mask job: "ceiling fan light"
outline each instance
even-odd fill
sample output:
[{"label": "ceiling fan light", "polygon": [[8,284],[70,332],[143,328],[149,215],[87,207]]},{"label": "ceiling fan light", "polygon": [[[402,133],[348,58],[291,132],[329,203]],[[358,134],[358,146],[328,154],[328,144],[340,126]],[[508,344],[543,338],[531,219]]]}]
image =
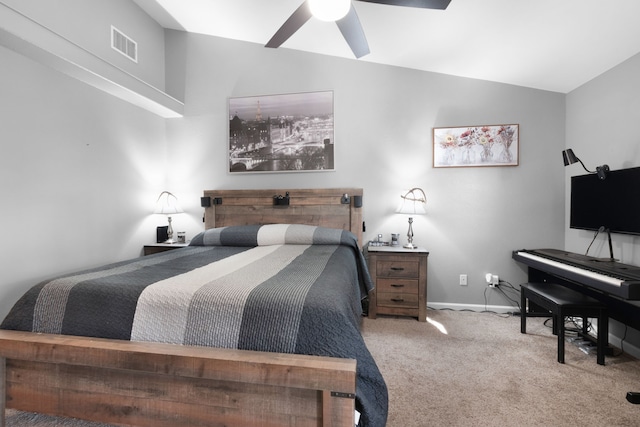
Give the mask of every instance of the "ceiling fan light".
[{"label": "ceiling fan light", "polygon": [[309,0],[309,7],[313,16],[324,21],[336,21],[342,19],[348,13],[351,6],[351,0]]}]

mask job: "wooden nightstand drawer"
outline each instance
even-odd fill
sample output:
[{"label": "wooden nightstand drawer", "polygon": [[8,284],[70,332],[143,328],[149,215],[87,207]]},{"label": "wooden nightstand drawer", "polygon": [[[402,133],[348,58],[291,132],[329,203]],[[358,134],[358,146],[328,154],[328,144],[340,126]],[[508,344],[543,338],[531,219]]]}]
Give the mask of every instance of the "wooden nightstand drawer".
[{"label": "wooden nightstand drawer", "polygon": [[417,260],[402,261],[394,260],[380,260],[377,262],[376,273],[377,277],[396,277],[417,278],[419,275],[419,261]]},{"label": "wooden nightstand drawer", "polygon": [[173,243],[171,244],[163,243],[144,245],[143,249],[143,253],[145,256],[167,251],[182,248],[188,246],[188,243]]},{"label": "wooden nightstand drawer", "polygon": [[368,247],[366,253],[369,269],[375,286],[369,295],[369,307],[368,316],[374,320],[378,314],[382,314],[394,316],[410,316],[417,317],[419,321],[426,322],[427,286],[427,263],[429,252],[423,249],[407,249],[400,247]]},{"label": "wooden nightstand drawer", "polygon": [[416,279],[407,279],[385,278],[379,278],[378,277],[376,287],[379,293],[388,293],[419,294],[419,281]]},{"label": "wooden nightstand drawer", "polygon": [[396,293],[377,292],[377,306],[389,307],[413,308],[417,309],[419,305],[418,302],[418,294]]}]

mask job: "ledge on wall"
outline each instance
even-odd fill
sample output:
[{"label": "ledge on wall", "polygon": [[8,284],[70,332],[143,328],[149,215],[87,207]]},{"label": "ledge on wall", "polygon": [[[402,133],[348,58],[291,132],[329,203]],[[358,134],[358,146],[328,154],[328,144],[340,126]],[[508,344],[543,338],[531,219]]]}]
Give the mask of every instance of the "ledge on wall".
[{"label": "ledge on wall", "polygon": [[0,3],[0,44],[14,51],[90,85],[96,88],[165,118],[183,117],[184,104],[160,90],[115,66],[18,12]]}]

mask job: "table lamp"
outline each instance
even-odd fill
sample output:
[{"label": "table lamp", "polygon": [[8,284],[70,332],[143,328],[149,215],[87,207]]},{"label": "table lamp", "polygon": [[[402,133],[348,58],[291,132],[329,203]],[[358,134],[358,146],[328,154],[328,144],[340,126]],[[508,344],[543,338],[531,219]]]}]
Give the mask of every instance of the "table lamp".
[{"label": "table lamp", "polygon": [[414,235],[412,227],[413,219],[413,215],[422,215],[426,214],[426,196],[424,192],[421,188],[412,188],[402,195],[401,196],[401,203],[396,210],[396,213],[409,214],[408,222],[409,224],[407,235],[408,241],[403,247],[409,249],[415,249],[418,247],[413,245],[413,237]]},{"label": "table lamp", "polygon": [[172,219],[171,216],[173,214],[183,213],[183,209],[179,206],[177,197],[170,192],[164,190],[158,197],[156,203],[156,207],[153,213],[160,214],[165,214],[168,216],[168,220],[167,239],[164,243],[176,243],[173,239]]}]

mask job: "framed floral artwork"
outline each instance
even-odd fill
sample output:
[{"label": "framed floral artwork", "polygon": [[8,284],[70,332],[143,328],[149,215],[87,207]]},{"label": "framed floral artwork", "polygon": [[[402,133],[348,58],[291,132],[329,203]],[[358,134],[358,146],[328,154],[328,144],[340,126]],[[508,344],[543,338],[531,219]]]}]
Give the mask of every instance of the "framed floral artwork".
[{"label": "framed floral artwork", "polygon": [[519,124],[514,124],[502,125],[469,126],[461,127],[443,127],[433,128],[433,168],[450,167],[475,167],[498,166],[517,166],[519,162]]},{"label": "framed floral artwork", "polygon": [[229,98],[229,136],[228,145],[229,173],[236,173],[334,171],[334,124],[333,91],[313,92]]}]

